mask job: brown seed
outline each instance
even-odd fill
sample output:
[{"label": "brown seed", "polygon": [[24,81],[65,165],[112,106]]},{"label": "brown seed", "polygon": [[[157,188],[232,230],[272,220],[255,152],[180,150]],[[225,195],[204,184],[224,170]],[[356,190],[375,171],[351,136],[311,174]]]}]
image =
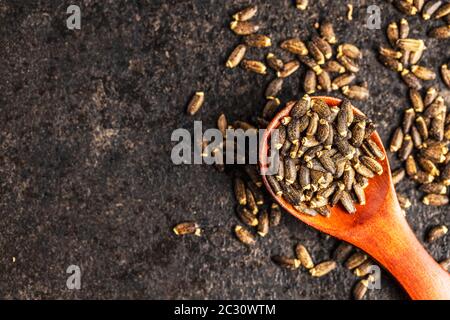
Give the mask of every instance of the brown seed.
[{"label": "brown seed", "polygon": [[306,248],[306,247],[301,244],[297,244],[296,248],[295,249],[297,259],[300,260],[302,267],[303,265],[306,269],[310,269],[314,267],[314,264],[312,259],[311,256]]},{"label": "brown seed", "polygon": [[351,59],[361,59],[362,57],[362,53],[359,48],[352,44],[346,43],[343,44],[338,46],[338,56],[340,55],[344,55]]},{"label": "brown seed", "polygon": [[245,55],[247,48],[245,45],[241,44],[240,44],[233,50],[228,59],[226,63],[226,67],[230,68],[234,68],[239,65],[239,64],[243,59]]},{"label": "brown seed", "polygon": [[430,37],[438,39],[446,39],[450,38],[450,25],[443,25],[445,26],[436,27],[430,30],[428,34]]},{"label": "brown seed", "polygon": [[353,246],[350,244],[346,242],[342,241],[335,250],[333,254],[333,258],[337,261],[341,262],[345,260],[349,255],[352,250],[353,250]]},{"label": "brown seed", "polygon": [[380,175],[383,173],[383,168],[381,164],[379,163],[374,159],[367,156],[361,156],[360,158],[363,164],[369,168],[371,170],[377,174]]},{"label": "brown seed", "polygon": [[318,88],[327,92],[330,92],[331,90],[331,80],[329,75],[328,72],[327,72],[323,70],[318,76],[317,75],[319,85]]},{"label": "brown seed", "polygon": [[423,112],[424,108],[424,102],[421,95],[419,91],[415,89],[410,89],[409,92],[409,96],[415,112]]},{"label": "brown seed", "polygon": [[301,213],[311,216],[315,216],[319,213],[317,211],[313,209],[306,206],[305,204],[301,203],[299,204],[294,206],[295,209]]},{"label": "brown seed", "polygon": [[353,81],[356,77],[356,75],[352,73],[346,73],[334,79],[331,86],[333,90],[336,90],[342,87],[347,86],[351,83],[353,82]]},{"label": "brown seed", "polygon": [[411,136],[408,134],[404,136],[403,142],[401,147],[399,150],[399,159],[402,159],[400,160],[405,161],[411,153],[413,149],[414,146]]},{"label": "brown seed", "polygon": [[365,135],[366,121],[363,120],[356,123],[351,130],[352,134],[350,141],[352,145],[356,147],[360,147],[363,142]]},{"label": "brown seed", "polygon": [[256,200],[253,194],[250,189],[247,188],[246,190],[247,202],[247,206],[248,210],[251,214],[256,215],[259,211],[259,209],[257,205]]},{"label": "brown seed", "polygon": [[399,38],[402,39],[407,38],[409,34],[409,30],[410,30],[408,22],[406,19],[402,18],[400,22],[399,34]]},{"label": "brown seed", "polygon": [[394,185],[398,184],[405,176],[405,170],[401,168],[399,169],[398,169],[393,172],[392,173],[392,181]]},{"label": "brown seed", "polygon": [[359,162],[358,162],[354,164],[354,168],[356,171],[356,172],[365,177],[369,178],[369,179],[374,177],[374,172],[368,168],[368,167],[364,165]]},{"label": "brown seed", "polygon": [[422,116],[420,116],[416,118],[416,124],[415,124],[418,131],[421,136],[422,140],[424,140],[428,139],[428,135],[429,135],[428,131],[428,127],[425,120]]},{"label": "brown seed", "polygon": [[[319,119],[319,115],[315,112],[313,112],[310,117],[309,124],[306,130],[306,135],[310,137],[316,135],[314,134],[318,131],[317,130]],[[308,140],[310,141],[306,140],[302,143],[308,143],[310,147],[317,145],[312,139],[310,139]],[[313,144],[315,145],[311,145],[311,143]]]},{"label": "brown seed", "polygon": [[396,47],[397,40],[399,39],[399,31],[398,26],[396,22],[392,22],[388,25],[387,30],[387,37],[391,46]]},{"label": "brown seed", "polygon": [[301,264],[299,260],[297,259],[279,255],[276,255],[272,257],[272,259],[275,263],[284,268],[291,269],[289,270],[294,270],[299,268]]},{"label": "brown seed", "polygon": [[341,74],[345,72],[345,67],[343,66],[338,62],[334,60],[329,60],[324,64],[323,69],[325,70],[332,73],[339,73]]},{"label": "brown seed", "polygon": [[238,215],[242,222],[249,226],[253,226],[253,227],[258,225],[258,220],[254,214],[249,211],[246,207],[242,206],[238,206],[237,209],[237,211]]},{"label": "brown seed", "polygon": [[326,261],[317,265],[309,270],[311,276],[316,277],[320,277],[324,276],[333,270],[337,267],[337,265],[335,261]]},{"label": "brown seed", "polygon": [[184,222],[178,224],[173,228],[173,232],[177,235],[186,235],[193,234],[197,236],[201,236],[201,230],[198,224],[194,222]]},{"label": "brown seed", "polygon": [[363,277],[371,273],[372,271],[373,266],[375,265],[373,261],[368,260],[361,264],[361,265],[354,269],[354,272],[355,276],[359,277]]},{"label": "brown seed", "polygon": [[233,15],[233,19],[234,19],[237,21],[246,21],[252,19],[256,14],[258,10],[257,6],[255,5],[246,8],[240,11]]},{"label": "brown seed", "polygon": [[267,36],[260,34],[252,34],[245,37],[244,40],[247,45],[251,47],[255,47],[259,48],[270,47],[272,43],[271,44],[271,39]]},{"label": "brown seed", "polygon": [[320,33],[323,38],[328,42],[331,44],[333,44],[337,42],[332,23],[328,21],[324,21],[324,22],[320,24]]},{"label": "brown seed", "polygon": [[278,71],[282,71],[284,67],[284,64],[282,60],[277,58],[273,53],[268,53],[266,57],[267,65],[274,70],[278,72]]},{"label": "brown seed", "polygon": [[395,6],[398,10],[407,15],[415,15],[417,12],[417,8],[413,6],[412,1],[399,0],[395,0],[394,3]]},{"label": "brown seed", "polygon": [[369,92],[367,88],[362,87],[362,86],[353,85],[351,86],[346,86],[342,87],[342,93],[348,97],[348,98],[358,100],[367,100],[369,96]]},{"label": "brown seed", "polygon": [[292,60],[294,61],[287,62],[284,66],[283,70],[277,72],[277,76],[283,78],[285,78],[291,75],[295,72],[297,71],[300,66],[300,63],[296,60]]},{"label": "brown seed", "polygon": [[436,77],[436,73],[432,70],[428,68],[421,66],[417,65],[413,65],[411,68],[412,73],[414,73],[414,75],[420,79],[428,81],[430,80],[434,80]]},{"label": "brown seed", "polygon": [[247,203],[246,194],[245,185],[242,179],[237,177],[234,182],[234,190],[235,196],[237,200],[240,205],[246,205]]},{"label": "brown seed", "polygon": [[236,225],[234,231],[237,238],[243,243],[247,245],[254,245],[256,242],[256,240],[253,234],[249,231],[243,227],[239,225]]},{"label": "brown seed", "polygon": [[355,213],[356,212],[356,208],[355,207],[351,196],[347,191],[343,191],[341,196],[339,200],[342,205],[347,212],[351,214]]},{"label": "brown seed", "polygon": [[353,289],[352,293],[355,300],[362,300],[364,297],[366,293],[368,288],[369,282],[367,279],[363,279],[359,281],[358,281],[354,288]]},{"label": "brown seed", "polygon": [[217,121],[217,127],[220,131],[223,137],[225,138],[226,136],[226,130],[228,126],[228,123],[226,117],[224,113],[222,113],[219,117]]},{"label": "brown seed", "polygon": [[262,192],[254,183],[250,181],[251,182],[247,183],[248,188],[250,189],[255,199],[257,205],[263,205],[264,203],[264,196]]},{"label": "brown seed", "polygon": [[311,109],[316,113],[317,113],[320,118],[328,120],[329,119],[331,115],[331,111],[330,108],[326,102],[321,99],[313,99]]},{"label": "brown seed", "polygon": [[308,54],[308,50],[306,46],[300,39],[296,38],[292,38],[284,41],[279,45],[282,49],[287,51],[291,53],[303,56]]},{"label": "brown seed", "polygon": [[359,67],[357,63],[353,60],[349,58],[346,56],[342,55],[337,57],[338,61],[343,65],[348,72],[354,73],[358,73],[359,71]]},{"label": "brown seed", "polygon": [[409,176],[413,176],[417,174],[417,165],[415,160],[413,156],[411,155],[407,158],[405,167],[407,175]]},{"label": "brown seed", "polygon": [[424,50],[425,49],[425,45],[423,40],[421,39],[415,39],[408,38],[404,39],[398,39],[396,42],[397,47],[402,50],[411,52]]},{"label": "brown seed", "polygon": [[266,74],[266,66],[262,62],[254,60],[243,60],[241,64],[242,64],[243,68],[249,71],[251,71],[260,74]]},{"label": "brown seed", "polygon": [[379,52],[381,56],[383,56],[394,59],[398,59],[402,57],[402,53],[393,49],[387,47],[381,46],[380,45]]},{"label": "brown seed", "polygon": [[428,183],[430,184],[425,184],[421,185],[420,190],[426,193],[433,194],[438,194],[443,195],[447,194],[447,186],[443,183]]},{"label": "brown seed", "polygon": [[267,210],[262,210],[260,214],[259,215],[258,221],[257,232],[259,236],[264,237],[268,234],[269,230],[269,216]]},{"label": "brown seed", "polygon": [[315,34],[312,38],[312,42],[316,45],[325,57],[326,59],[330,59],[332,56],[332,48],[328,42],[323,38],[320,37],[316,35]]},{"label": "brown seed", "polygon": [[413,175],[413,180],[418,182],[422,184],[425,184],[433,182],[434,178],[435,177],[423,171],[419,170],[418,171],[414,177]]},{"label": "brown seed", "polygon": [[448,196],[439,194],[429,194],[425,196],[422,201],[425,205],[436,206],[443,206],[448,204],[449,203],[449,199]]},{"label": "brown seed", "polygon": [[424,104],[425,106],[429,106],[430,104],[434,102],[439,93],[438,91],[435,87],[431,87],[427,89],[425,98],[424,99]]},{"label": "brown seed", "polygon": [[427,241],[429,242],[433,242],[441,238],[448,233],[448,228],[444,225],[441,225],[431,228],[427,235]]},{"label": "brown seed", "polygon": [[391,70],[397,72],[401,72],[403,69],[403,64],[399,61],[396,59],[389,57],[381,55],[379,57],[380,62],[385,66]]},{"label": "brown seed", "polygon": [[440,69],[441,73],[441,76],[443,81],[448,88],[450,88],[450,71],[447,64],[443,64]]},{"label": "brown seed", "polygon": [[204,101],[204,92],[196,92],[195,94],[189,103],[188,107],[187,108],[187,113],[190,115],[194,115],[201,107]]},{"label": "brown seed", "polygon": [[319,65],[321,65],[325,63],[325,57],[321,50],[319,48],[314,42],[310,41],[308,41],[307,44],[308,53],[314,58]]},{"label": "brown seed", "polygon": [[404,209],[409,209],[407,208],[411,207],[411,203],[409,199],[405,196],[399,193],[397,193],[397,198],[399,202],[401,208]]},{"label": "brown seed", "polygon": [[349,163],[348,162],[345,166],[343,177],[343,182],[347,191],[351,191],[352,189],[353,184],[355,180],[355,171]]},{"label": "brown seed", "polygon": [[311,94],[315,93],[316,88],[317,84],[317,77],[315,72],[309,69],[306,72],[303,86],[304,90],[307,94]]},{"label": "brown seed", "polygon": [[415,112],[413,108],[411,108],[406,110],[404,115],[402,125],[403,129],[403,133],[405,134],[409,133],[411,126],[415,118]]},{"label": "brown seed", "polygon": [[439,7],[433,15],[434,20],[435,19],[439,19],[443,17],[448,16],[450,13],[450,3],[446,3]]},{"label": "brown seed", "polygon": [[259,26],[251,22],[247,21],[234,21],[230,23],[230,28],[235,34],[240,35],[249,35],[255,33],[259,30]]},{"label": "brown seed", "polygon": [[[263,118],[268,119],[272,119],[276,112],[278,107],[280,104],[280,100],[277,98],[273,99],[269,99],[266,104],[263,110],[262,114]],[[278,128],[279,130],[282,128]]]},{"label": "brown seed", "polygon": [[421,155],[422,155],[427,158],[436,163],[442,163],[445,159],[445,155],[448,151],[448,147],[442,147],[438,145],[434,145],[436,146],[428,146],[421,149]]},{"label": "brown seed", "polygon": [[305,56],[299,56],[298,58],[300,61],[301,62],[318,74],[323,71],[322,70],[321,68],[314,59],[308,56],[304,55]]},{"label": "brown seed", "polygon": [[422,50],[414,51],[410,52],[409,59],[409,64],[413,65],[418,63],[419,61],[422,57],[424,50],[423,48]]},{"label": "brown seed", "polygon": [[422,169],[427,173],[433,176],[439,176],[440,173],[439,170],[435,164],[430,160],[425,158],[419,157],[418,162]]},{"label": "brown seed", "polygon": [[350,256],[346,261],[344,266],[350,270],[351,270],[359,266],[367,260],[368,258],[366,254],[358,251]]},{"label": "brown seed", "polygon": [[281,220],[281,210],[278,204],[274,203],[272,203],[270,213],[269,219],[269,223],[270,227],[274,227],[279,225]]},{"label": "brown seed", "polygon": [[284,170],[285,174],[285,179],[287,184],[291,184],[294,183],[297,177],[297,174],[296,163],[293,159],[289,159],[289,158],[284,161],[284,166],[285,166]]},{"label": "brown seed", "polygon": [[353,185],[353,190],[358,200],[358,203],[361,205],[365,205],[366,203],[366,199],[364,189],[360,184],[355,181]]},{"label": "brown seed", "polygon": [[308,0],[296,0],[296,8],[303,11],[304,9],[305,11],[308,5]]},{"label": "brown seed", "polygon": [[429,1],[425,1],[427,2],[423,5],[422,14],[423,19],[426,20],[430,19],[433,14],[441,7],[442,3],[442,1],[440,0],[431,0]]},{"label": "brown seed", "polygon": [[384,153],[376,143],[371,139],[367,139],[366,137],[365,143],[369,149],[375,156],[377,158],[380,160],[384,160],[385,159],[385,155]]},{"label": "brown seed", "polygon": [[283,86],[283,82],[284,82],[282,78],[276,78],[270,82],[266,89],[265,94],[266,98],[269,99],[274,99],[281,91]]},{"label": "brown seed", "polygon": [[420,80],[412,73],[408,71],[410,70],[404,69],[401,73],[402,78],[406,85],[411,88],[418,90],[420,90],[422,87]]},{"label": "brown seed", "polygon": [[421,12],[425,2],[425,0],[413,0],[413,3],[415,7],[416,7],[418,12]]}]

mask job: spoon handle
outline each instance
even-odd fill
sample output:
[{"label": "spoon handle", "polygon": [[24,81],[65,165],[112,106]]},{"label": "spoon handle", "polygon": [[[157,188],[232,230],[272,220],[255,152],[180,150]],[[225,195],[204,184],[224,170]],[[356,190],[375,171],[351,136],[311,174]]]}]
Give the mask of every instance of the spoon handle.
[{"label": "spoon handle", "polygon": [[450,276],[429,254],[418,240],[403,216],[397,199],[393,192],[390,192],[390,201],[385,201],[385,212],[379,211],[380,216],[367,232],[371,237],[362,241],[363,245],[360,247],[367,252],[389,271],[395,277],[408,293],[412,299],[419,300],[450,300]]}]

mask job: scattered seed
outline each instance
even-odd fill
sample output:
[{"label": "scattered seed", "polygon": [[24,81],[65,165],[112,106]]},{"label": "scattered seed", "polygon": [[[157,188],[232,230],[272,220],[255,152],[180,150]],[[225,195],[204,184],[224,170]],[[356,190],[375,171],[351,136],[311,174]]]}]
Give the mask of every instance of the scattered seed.
[{"label": "scattered seed", "polygon": [[274,70],[278,72],[283,70],[284,66],[284,64],[282,60],[277,58],[273,53],[268,53],[266,57],[267,65]]},{"label": "scattered seed", "polygon": [[177,235],[186,235],[193,234],[197,236],[201,236],[201,230],[198,224],[194,222],[184,222],[178,224],[173,228],[173,232]]},{"label": "scattered seed", "polygon": [[400,22],[399,34],[399,38],[401,39],[404,39],[408,37],[410,28],[407,20],[402,18]]},{"label": "scattered seed", "polygon": [[367,88],[362,87],[362,86],[353,85],[351,86],[346,86],[342,87],[342,93],[348,97],[348,98],[358,100],[367,100],[369,96],[369,92]]},{"label": "scattered seed", "polygon": [[254,245],[256,242],[256,240],[254,236],[250,231],[239,225],[236,225],[234,231],[237,238],[243,243],[247,245]]},{"label": "scattered seed", "polygon": [[410,70],[404,69],[401,73],[402,78],[406,85],[411,88],[413,89],[420,90],[422,87],[420,80],[412,73],[408,71]]},{"label": "scattered seed", "polygon": [[365,253],[361,252],[358,251],[350,256],[346,261],[344,266],[350,270],[351,270],[359,266],[366,261],[368,257],[367,256]]},{"label": "scattered seed", "polygon": [[420,79],[429,81],[430,80],[434,80],[436,77],[436,73],[432,70],[428,68],[421,66],[417,65],[413,65],[411,68],[412,73],[414,73],[414,75]]},{"label": "scattered seed", "polygon": [[445,3],[434,12],[433,17],[435,19],[439,19],[449,15],[450,13],[450,3]]},{"label": "scattered seed", "polygon": [[259,30],[259,26],[251,22],[247,21],[232,21],[230,25],[230,29],[235,33],[238,35],[249,35],[255,33]]},{"label": "scattered seed", "polygon": [[308,54],[308,50],[306,46],[300,39],[296,38],[292,38],[284,41],[280,44],[280,47],[285,50],[291,53],[303,56]]},{"label": "scattered seed", "polygon": [[425,196],[422,201],[425,205],[434,206],[441,206],[446,205],[449,203],[449,199],[448,196],[440,194],[429,194]]},{"label": "scattered seed", "polygon": [[374,265],[373,261],[367,260],[356,268],[355,267],[354,272],[355,276],[359,277],[363,277],[371,273]]},{"label": "scattered seed", "polygon": [[243,60],[242,63],[244,69],[260,74],[266,74],[266,66],[262,62],[254,60]]},{"label": "scattered seed", "polygon": [[283,70],[277,72],[277,76],[281,78],[285,78],[291,75],[295,72],[297,71],[300,66],[300,63],[296,60],[292,60],[292,61],[286,63],[284,66]]},{"label": "scattered seed", "polygon": [[442,3],[442,1],[438,0],[431,0],[429,1],[425,1],[427,2],[423,5],[422,14],[423,19],[426,20],[430,19],[433,14],[441,7]]},{"label": "scattered seed", "polygon": [[297,259],[302,263],[300,264],[306,268],[306,269],[310,269],[314,267],[314,264],[312,259],[311,256],[306,248],[306,247],[301,244],[297,244],[296,248],[295,249]]},{"label": "scattered seed", "polygon": [[351,59],[361,59],[362,57],[362,53],[359,48],[352,44],[346,43],[343,44],[338,46],[338,56],[340,55],[344,55]]},{"label": "scattered seed", "polygon": [[427,242],[433,242],[441,238],[448,233],[448,228],[444,225],[440,225],[432,228],[430,230],[427,235]]},{"label": "scattered seed", "polygon": [[256,5],[245,8],[233,15],[233,18],[237,21],[246,21],[252,19],[257,13],[258,9]]},{"label": "scattered seed", "polygon": [[270,82],[266,89],[265,94],[266,98],[269,99],[273,99],[277,97],[277,96],[281,91],[283,86],[283,82],[284,82],[282,78],[276,78]]},{"label": "scattered seed", "polygon": [[334,261],[326,261],[317,265],[309,270],[311,276],[316,277],[320,277],[324,276],[335,269],[337,266],[336,262]]},{"label": "scattered seed", "polygon": [[272,203],[269,218],[269,223],[270,227],[274,227],[279,225],[281,220],[281,210],[278,204],[274,203]]},{"label": "scattered seed", "polygon": [[369,282],[367,279],[363,279],[359,281],[358,281],[354,288],[353,289],[353,296],[355,300],[362,300],[364,297],[366,293],[368,288]]},{"label": "scattered seed", "polygon": [[262,210],[260,214],[259,215],[257,228],[257,232],[259,236],[264,237],[268,234],[269,230],[269,215],[267,211],[268,210]]},{"label": "scattered seed", "polygon": [[322,53],[325,57],[325,59],[330,59],[332,56],[332,48],[330,44],[323,38],[320,37],[316,35],[314,36],[313,36],[311,41],[313,42],[315,46],[317,46]]},{"label": "scattered seed", "polygon": [[438,39],[448,39],[450,36],[450,25],[446,25],[442,26],[436,27],[430,30],[428,34],[430,37]]},{"label": "scattered seed", "polygon": [[204,92],[196,92],[195,94],[189,103],[187,108],[187,112],[189,115],[193,115],[197,112],[198,112],[202,105],[204,101]]},{"label": "scattered seed", "polygon": [[424,108],[424,102],[421,95],[419,91],[415,89],[410,89],[409,92],[409,96],[415,112],[423,112]]},{"label": "scattered seed", "polygon": [[320,33],[323,38],[331,44],[335,44],[337,41],[334,31],[332,23],[328,21],[326,21],[320,24]]},{"label": "scattered seed", "polygon": [[269,47],[272,45],[271,40],[268,36],[260,34],[252,34],[245,37],[244,40],[247,45],[251,47],[255,47],[260,48]]},{"label": "scattered seed", "polygon": [[289,270],[294,270],[299,268],[301,264],[299,260],[294,258],[287,257],[287,256],[276,255],[272,257],[272,259],[275,263],[284,268],[291,269]]}]

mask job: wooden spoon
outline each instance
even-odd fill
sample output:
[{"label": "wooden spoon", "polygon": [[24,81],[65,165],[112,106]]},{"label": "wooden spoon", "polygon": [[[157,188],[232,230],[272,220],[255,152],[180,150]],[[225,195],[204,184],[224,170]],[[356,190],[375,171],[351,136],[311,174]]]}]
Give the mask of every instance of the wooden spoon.
[{"label": "wooden spoon", "polygon": [[[271,196],[288,212],[307,224],[321,231],[359,247],[370,255],[389,271],[399,282],[413,299],[445,299],[450,300],[450,276],[427,252],[415,236],[402,213],[392,181],[389,164],[387,159],[380,161],[384,169],[383,174],[370,179],[368,186],[365,190],[366,196],[366,205],[356,205],[357,212],[353,215],[346,212],[339,206],[332,207],[331,217],[327,218],[319,215],[313,217],[299,212],[288,202],[274,193],[264,174],[267,172],[268,164],[267,158],[269,147],[268,141],[272,130],[280,126],[280,119],[290,114],[289,113],[295,102],[291,102],[275,116],[266,129],[261,145],[259,157],[259,163],[264,183]],[[341,99],[329,97],[312,97],[321,99],[331,106],[340,105]],[[374,132],[371,137],[385,153],[381,140],[378,134]],[[354,113],[361,113],[361,111],[354,109]]]}]

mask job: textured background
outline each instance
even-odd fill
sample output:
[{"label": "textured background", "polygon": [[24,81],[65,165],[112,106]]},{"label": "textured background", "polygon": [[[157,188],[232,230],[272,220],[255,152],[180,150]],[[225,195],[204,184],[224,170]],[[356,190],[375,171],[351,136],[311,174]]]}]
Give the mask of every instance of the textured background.
[{"label": "textured background", "polygon": [[[264,104],[263,89],[272,77],[225,69],[224,61],[239,40],[228,28],[231,14],[251,1],[180,0],[160,1],[4,1],[0,2],[0,280],[0,298],[188,298],[348,299],[356,279],[344,267],[321,279],[311,279],[305,271],[290,272],[279,268],[270,261],[270,255],[280,253],[290,254],[299,239],[309,247],[316,261],[327,259],[336,242],[285,215],[282,224],[250,250],[238,243],[232,235],[232,226],[236,223],[230,173],[220,174],[207,165],[174,166],[170,163],[171,131],[181,127],[192,131],[194,119],[202,119],[204,127],[213,127],[219,114],[224,111],[231,120],[250,119]],[[385,1],[315,1],[306,12],[297,12],[290,0],[252,1],[261,7],[257,19],[276,43],[290,36],[308,37],[313,23],[324,17],[333,18],[339,39],[356,44],[365,52],[359,79],[369,81],[372,100],[357,105],[375,121],[385,142],[400,119],[401,111],[407,106],[406,89],[395,74],[385,69],[376,61],[373,49],[380,43],[385,43],[384,28],[392,20],[403,16]],[[420,240],[431,225],[448,222],[448,207],[437,209],[423,206],[409,183],[402,183],[400,188],[415,198],[407,218]],[[426,39],[425,65],[437,68],[449,55],[448,42]],[[178,238],[170,231],[175,223],[193,219],[204,226],[204,236]],[[383,279],[382,290],[367,294],[370,299],[403,299],[406,295],[387,274]],[[82,12],[82,30],[72,32],[65,27],[67,5],[80,4]],[[185,107],[193,91],[206,91],[206,104],[195,117],[185,116]],[[66,289],[66,268],[73,263],[82,268],[82,288],[79,292]],[[381,6],[382,30],[370,30],[363,27],[369,3]],[[298,97],[301,70],[286,82],[282,98]],[[413,36],[424,37],[428,28],[435,23],[409,17]],[[439,260],[449,255],[448,237],[426,248]],[[345,3],[355,3],[354,22],[347,21]],[[262,58],[268,50],[251,50],[249,57]]]}]

